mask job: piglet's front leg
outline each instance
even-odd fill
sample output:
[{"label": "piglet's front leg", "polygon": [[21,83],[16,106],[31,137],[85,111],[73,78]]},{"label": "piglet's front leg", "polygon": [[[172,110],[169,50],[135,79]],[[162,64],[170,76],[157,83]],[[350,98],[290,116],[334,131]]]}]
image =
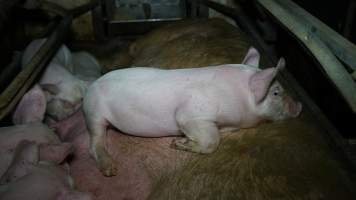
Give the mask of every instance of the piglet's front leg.
[{"label": "piglet's front leg", "polygon": [[186,138],[175,139],[172,144],[173,148],[188,151],[205,154],[214,152],[216,150],[220,140],[218,129],[215,123],[211,121],[203,120],[193,120],[188,122],[179,123],[180,129],[184,134]]}]

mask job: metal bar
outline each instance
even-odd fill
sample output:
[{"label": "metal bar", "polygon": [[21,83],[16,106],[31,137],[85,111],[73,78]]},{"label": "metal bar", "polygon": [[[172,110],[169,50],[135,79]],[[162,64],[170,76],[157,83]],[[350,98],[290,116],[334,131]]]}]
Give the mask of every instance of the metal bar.
[{"label": "metal bar", "polygon": [[39,76],[40,72],[44,70],[46,66],[57,51],[62,43],[68,30],[72,19],[71,16],[63,19],[56,30],[52,33],[44,44],[31,60],[16,77],[5,90],[1,93],[0,98],[0,120],[8,114],[15,107],[17,103],[23,95],[30,87],[34,82],[35,78]]},{"label": "metal bar", "polygon": [[9,17],[12,11],[12,8],[19,4],[21,0],[13,0],[9,1],[1,1],[1,11],[0,9],[1,15],[1,19],[2,17],[0,24],[0,33],[4,27],[2,26],[5,24]]},{"label": "metal bar", "polygon": [[41,1],[39,5],[38,4],[38,8],[52,12],[63,17],[71,15],[74,18],[87,12],[90,10],[91,10],[99,4],[98,0],[91,0],[89,3],[79,6],[70,10],[66,9],[59,5],[59,4],[47,1]]},{"label": "metal bar", "polygon": [[307,24],[316,28],[317,30],[316,34],[320,37],[323,42],[327,45],[336,56],[354,70],[356,70],[356,46],[332,29],[330,28],[315,17],[307,12],[303,9],[293,2],[289,0],[257,0],[260,4],[268,10],[271,9],[278,10],[282,9],[287,11],[283,17],[288,19],[288,16],[294,16],[294,18],[298,18],[299,20],[303,20],[302,24],[303,23]]},{"label": "metal bar", "polygon": [[109,19],[113,19],[115,14],[116,7],[115,2],[115,0],[101,0],[104,4],[105,6],[103,7],[105,12],[104,14],[103,12],[103,16],[105,16],[105,18]]},{"label": "metal bar", "polygon": [[0,74],[0,91],[3,91],[6,87],[11,81],[13,77],[15,77],[21,69],[20,70],[21,55],[23,54],[19,53],[14,53],[12,60],[12,62],[3,68]]},{"label": "metal bar", "polygon": [[90,2],[81,6],[79,6],[69,11],[73,18],[75,18],[93,9],[99,5],[99,1],[97,0],[91,0]]},{"label": "metal bar", "polygon": [[347,15],[345,21],[344,27],[343,30],[343,34],[346,38],[350,39],[352,35],[351,34],[352,29],[355,19],[356,2],[352,0],[348,2],[350,3],[349,4],[347,10]]},{"label": "metal bar", "polygon": [[52,2],[46,1],[41,1],[38,6],[39,9],[45,10],[56,14],[63,17],[69,15],[69,11],[66,9],[62,7],[58,4]]},{"label": "metal bar", "polygon": [[102,1],[100,1],[98,5],[98,6],[95,7],[92,12],[92,19],[93,27],[94,31],[95,39],[99,41],[105,41],[107,38],[107,31],[106,20],[103,12],[104,6]]},{"label": "metal bar", "polygon": [[198,14],[197,11],[198,13],[198,1],[194,0],[190,0],[188,1],[190,5],[190,10],[189,17],[192,18],[196,18]]},{"label": "metal bar", "polygon": [[[328,76],[335,85],[355,114],[356,112],[356,85],[342,64],[338,60],[333,53],[323,41],[319,37],[319,35],[325,35],[325,33],[321,33],[324,29],[319,30],[319,26],[314,26],[314,23],[310,23],[310,19],[306,17],[305,10],[304,13],[295,14],[298,6],[294,4],[294,5],[288,0],[257,0],[260,4],[282,23],[291,33],[299,39],[299,41],[305,45],[322,66]],[[347,52],[355,54],[356,48],[354,52]]]},{"label": "metal bar", "polygon": [[256,41],[264,51],[264,52],[268,52],[269,55],[273,55],[275,58],[274,52],[272,52],[270,48],[268,46],[264,41],[262,37],[258,32],[255,26],[253,25],[254,23],[245,13],[240,7],[234,8],[228,7],[222,4],[215,2],[207,0],[201,0],[200,3],[202,3],[212,9],[234,19],[239,27],[245,31],[248,35],[258,41]]},{"label": "metal bar", "polygon": [[[73,17],[78,16],[86,12],[92,8],[97,5],[97,1],[92,1],[92,2],[68,11],[60,7],[55,6],[51,4],[41,4],[45,8],[54,9],[58,13],[64,16],[60,23],[58,25],[56,29],[48,38],[46,42],[42,45],[40,49],[26,66],[24,66],[22,70],[4,91],[0,94],[0,120],[4,118],[6,115],[12,111],[20,99],[28,89],[32,86],[36,79],[42,72],[63,43],[69,30]],[[47,5],[51,5],[48,8]]]}]

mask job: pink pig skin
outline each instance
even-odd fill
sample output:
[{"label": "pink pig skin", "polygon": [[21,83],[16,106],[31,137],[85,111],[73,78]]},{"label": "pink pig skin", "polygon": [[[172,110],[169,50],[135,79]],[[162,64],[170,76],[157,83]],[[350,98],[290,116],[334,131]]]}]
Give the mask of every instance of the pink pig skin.
[{"label": "pink pig skin", "polygon": [[[17,108],[13,117],[13,122],[16,124],[22,124],[32,122],[39,122],[43,120],[44,112],[53,119],[57,120],[61,120],[66,118],[78,110],[81,104],[81,101],[86,89],[89,84],[100,76],[100,66],[94,56],[86,52],[71,53],[69,49],[63,44],[54,57],[48,65],[37,85],[27,92],[21,100]],[[33,40],[25,49],[22,58],[22,67],[25,67],[40,48],[45,43],[46,38]],[[31,114],[33,112],[38,114],[35,116]],[[27,117],[32,115],[33,118]]]},{"label": "pink pig skin", "polygon": [[64,200],[77,199],[88,200],[92,199],[89,194],[76,191],[73,191],[73,181],[66,170],[56,164],[43,161],[39,161],[39,146],[32,142],[23,140],[16,146],[14,159],[11,165],[5,174],[6,179],[7,180],[0,185],[0,199],[5,200],[21,200],[25,199],[30,200],[47,200],[58,199]]},{"label": "pink pig skin", "polygon": [[46,99],[45,95],[43,91],[39,86],[40,85],[36,85],[31,89],[23,96],[21,100],[17,106],[15,111],[13,115],[13,123],[16,124],[23,124],[37,122],[42,122],[44,118],[46,109]]},{"label": "pink pig skin", "polygon": [[[74,68],[72,55],[69,49],[64,44],[62,46],[48,65],[38,83],[38,85],[31,89],[21,101],[19,106],[32,103],[30,102],[39,102],[44,100],[41,99],[44,95],[46,102],[42,107],[36,106],[27,106],[27,108],[16,109],[20,112],[34,110],[45,110],[47,115],[57,120],[63,119],[69,116],[79,109],[83,95],[90,81],[81,80],[73,74]],[[39,39],[31,42],[24,51],[22,58],[22,67],[26,67],[28,63],[44,43],[47,39]],[[95,69],[99,67],[92,60],[96,61],[93,57],[86,63],[94,63],[90,65],[89,70],[93,65]],[[84,59],[80,57],[75,59],[77,63]],[[14,122],[18,124],[23,122],[14,118]],[[35,88],[39,86],[39,89]]]},{"label": "pink pig skin", "polygon": [[9,166],[12,159],[14,155],[14,151],[19,142],[23,140],[33,141],[39,144],[43,143],[50,144],[60,144],[60,141],[57,135],[53,134],[55,133],[45,125],[41,123],[28,123],[30,124],[12,126],[8,127],[1,127],[0,130],[0,177],[4,173]]},{"label": "pink pig skin", "polygon": [[90,135],[90,151],[102,173],[107,176],[116,175],[116,167],[113,162],[105,147],[104,138],[107,126],[111,125],[128,134],[145,137],[154,137],[171,136],[183,134],[185,138],[178,139],[173,142],[174,148],[200,153],[210,153],[216,150],[220,140],[219,129],[224,128],[248,128],[254,126],[263,121],[279,120],[298,116],[302,108],[301,104],[292,100],[284,91],[282,86],[274,79],[278,72],[285,64],[282,58],[276,68],[270,68],[263,70],[254,67],[258,63],[259,55],[252,47],[246,56],[244,64],[232,64],[199,68],[167,70],[152,68],[134,68],[112,71],[100,78],[91,85],[84,99],[83,106],[86,120]]}]

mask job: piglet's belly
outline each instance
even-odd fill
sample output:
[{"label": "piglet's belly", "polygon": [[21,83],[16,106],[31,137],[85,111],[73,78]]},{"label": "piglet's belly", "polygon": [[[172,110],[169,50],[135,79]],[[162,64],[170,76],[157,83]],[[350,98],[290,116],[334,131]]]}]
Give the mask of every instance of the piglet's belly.
[{"label": "piglet's belly", "polygon": [[122,132],[130,135],[144,137],[156,137],[171,136],[182,135],[175,120],[174,117],[155,117],[144,115],[137,115],[123,114],[117,113],[116,119],[112,120],[111,124]]}]

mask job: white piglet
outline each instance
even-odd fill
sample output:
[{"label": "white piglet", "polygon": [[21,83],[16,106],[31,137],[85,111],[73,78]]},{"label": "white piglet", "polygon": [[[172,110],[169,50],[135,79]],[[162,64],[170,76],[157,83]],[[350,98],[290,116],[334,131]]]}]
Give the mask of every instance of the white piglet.
[{"label": "white piglet", "polygon": [[[88,53],[82,52],[72,54],[70,50],[63,44],[49,63],[36,86],[29,90],[21,100],[16,109],[13,116],[13,121],[15,124],[19,124],[37,121],[42,121],[44,117],[44,113],[53,119],[57,120],[61,120],[66,118],[78,110],[81,105],[83,96],[89,84],[100,76],[100,66],[94,57]],[[22,67],[25,67],[40,48],[45,42],[47,38],[34,40],[30,43],[23,52],[22,61]],[[32,112],[37,112],[37,118],[29,118],[33,116]]]},{"label": "white piglet", "polygon": [[143,67],[118,70],[110,72],[100,78],[89,87],[84,99],[83,106],[86,120],[90,135],[90,151],[102,173],[106,176],[112,176],[117,173],[111,157],[105,147],[105,135],[108,125],[112,125],[121,131],[130,135],[146,137],[155,137],[184,135],[185,137],[174,140],[172,145],[178,149],[201,153],[212,153],[218,146],[220,137],[218,129],[227,128],[232,128],[236,129],[253,127],[261,122],[279,120],[298,116],[302,108],[301,103],[295,101],[287,95],[282,87],[275,79],[277,72],[285,66],[284,58],[279,60],[277,67],[262,70],[257,68],[260,57],[256,49],[251,48],[247,54],[242,64],[229,64],[199,68],[176,69],[170,70]]}]

